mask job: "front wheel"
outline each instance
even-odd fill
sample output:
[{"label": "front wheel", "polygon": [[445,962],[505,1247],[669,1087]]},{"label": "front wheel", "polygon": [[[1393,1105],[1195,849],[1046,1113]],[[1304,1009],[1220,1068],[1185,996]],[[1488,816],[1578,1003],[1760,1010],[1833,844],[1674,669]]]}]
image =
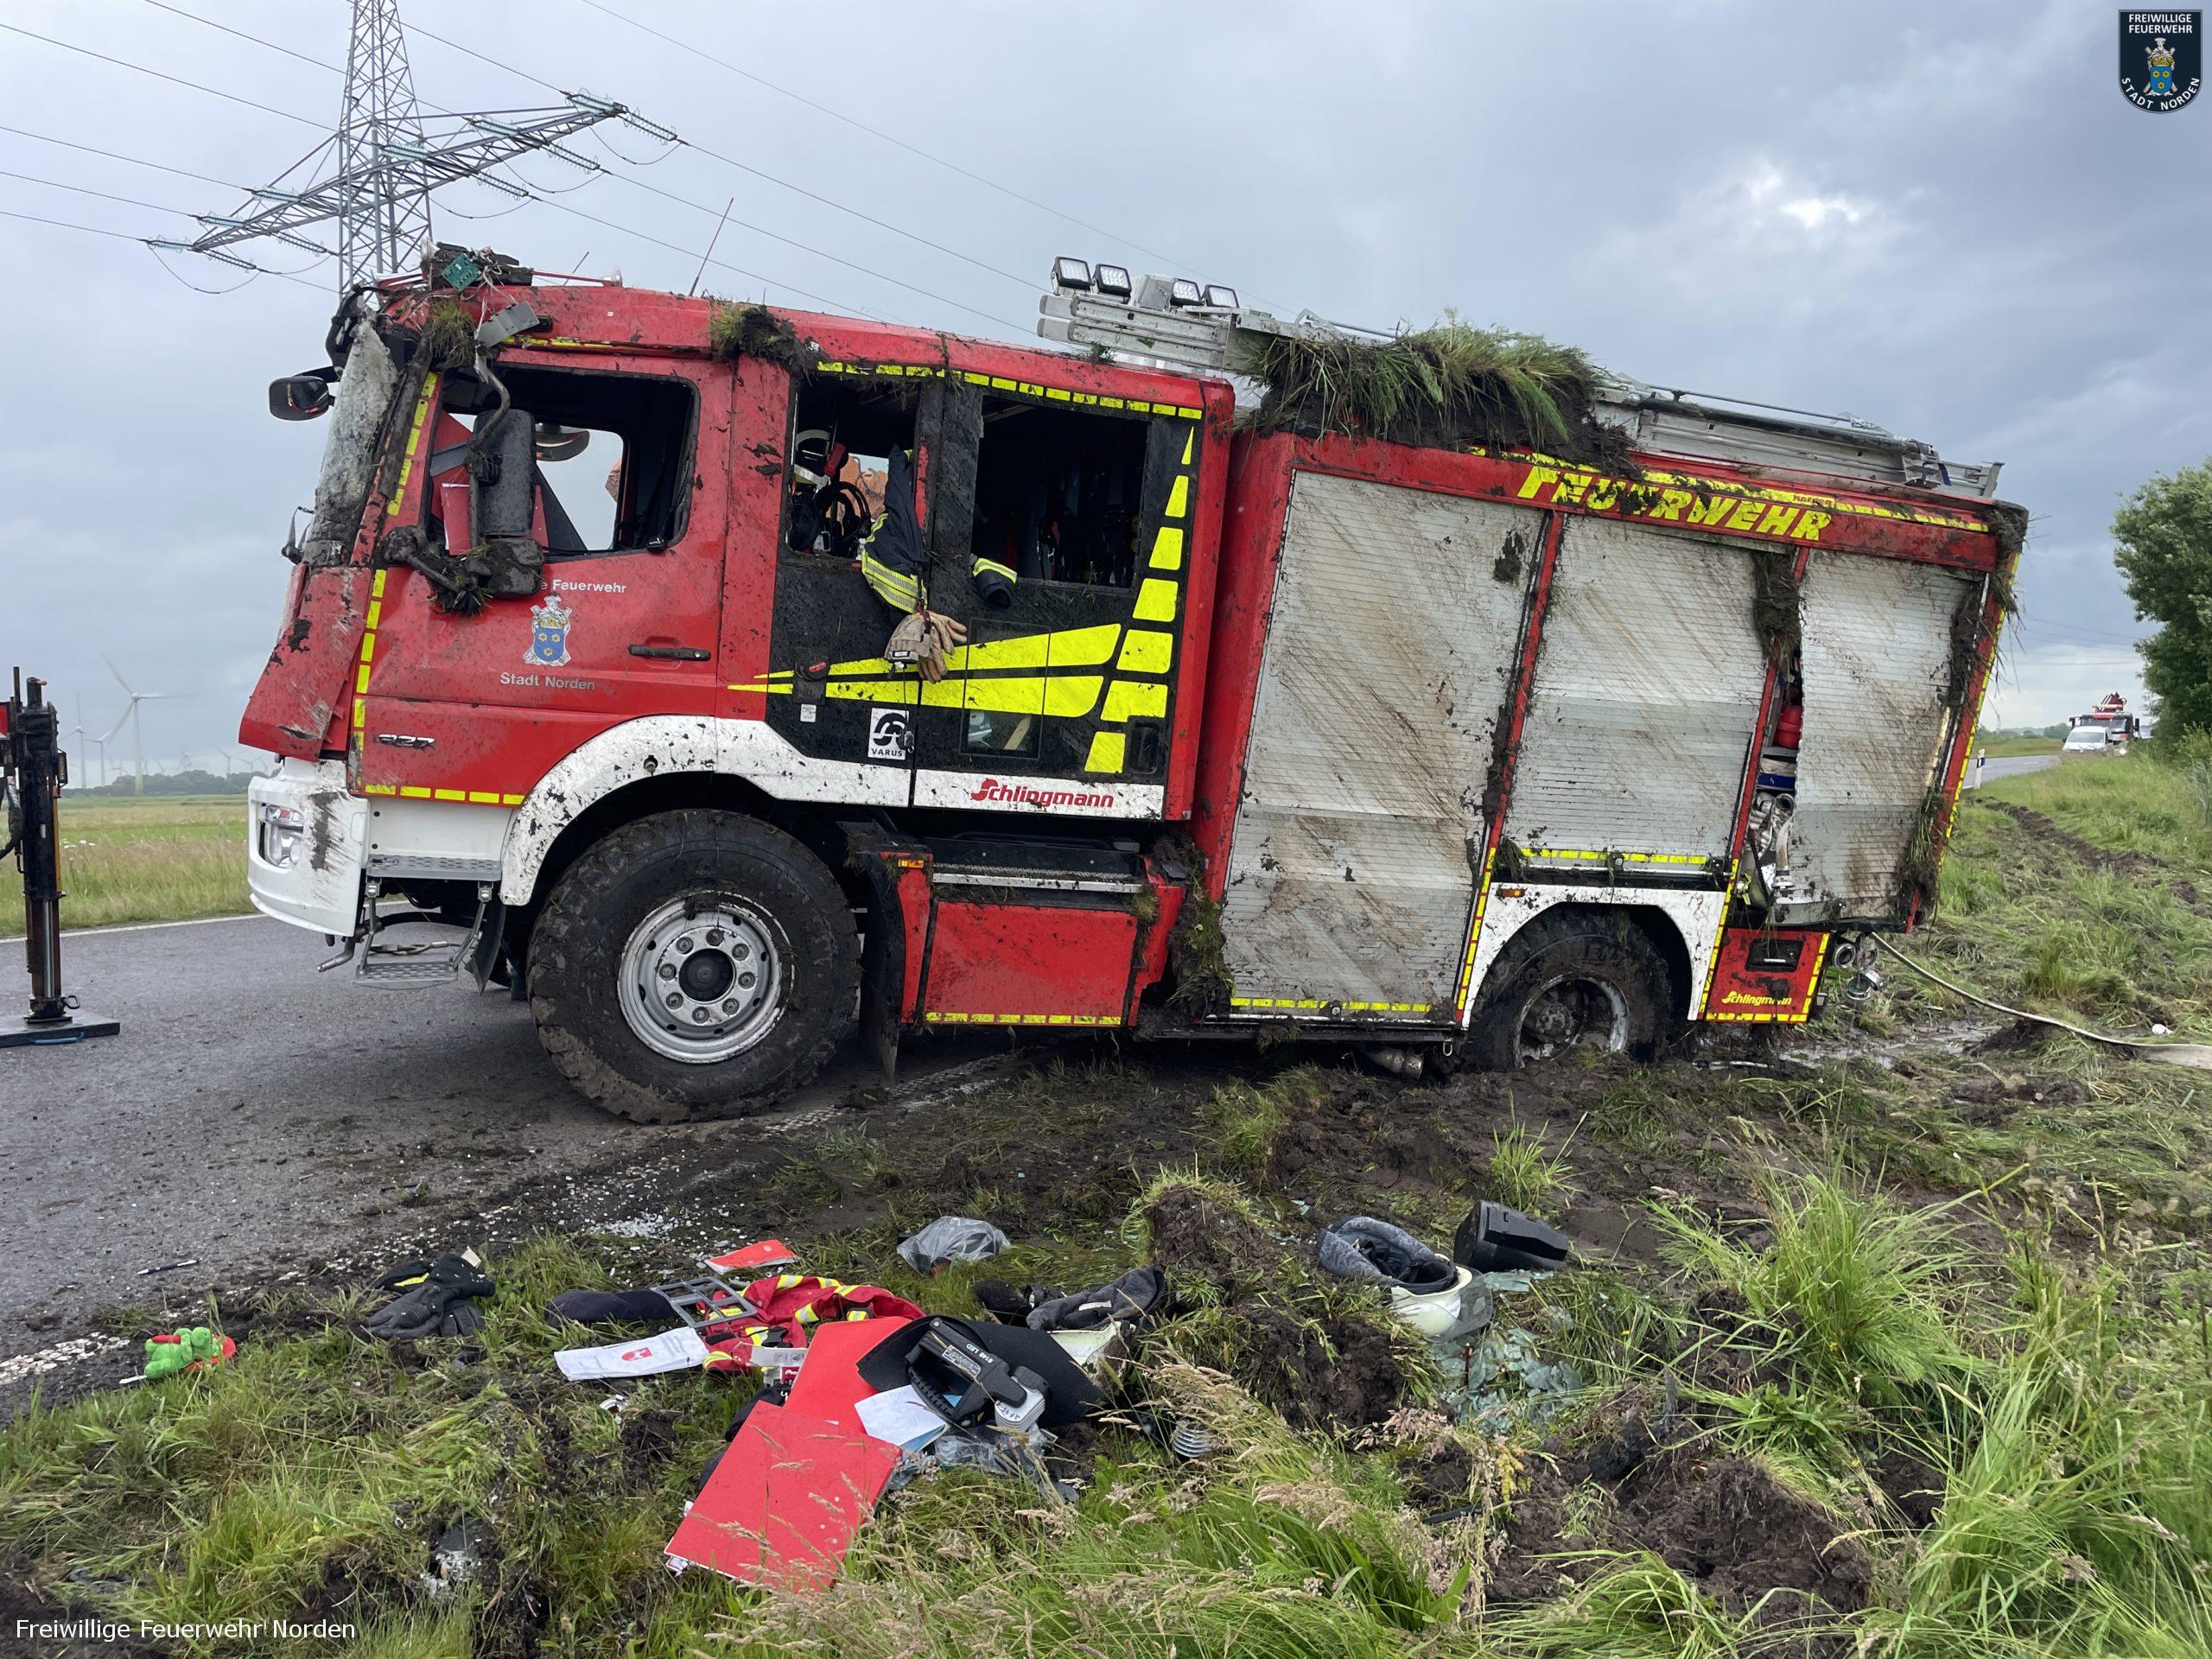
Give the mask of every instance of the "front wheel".
[{"label": "front wheel", "polygon": [[1540,1064],[1576,1051],[1650,1055],[1669,1024],[1669,976],[1664,963],[1642,931],[1623,918],[1583,911],[1539,918],[1509,943],[1491,972],[1469,1033],[1469,1059],[1484,1069],[1505,1070]]},{"label": "front wheel", "polygon": [[528,960],[528,993],[542,1043],[565,1076],[597,1105],[636,1122],[661,1122],[738,1116],[763,1108],[811,1077],[853,1023],[858,976],[856,938],[847,899],[823,864],[790,835],[735,813],[690,809],[652,816],[613,831],[576,860],[556,883],[534,927]]}]

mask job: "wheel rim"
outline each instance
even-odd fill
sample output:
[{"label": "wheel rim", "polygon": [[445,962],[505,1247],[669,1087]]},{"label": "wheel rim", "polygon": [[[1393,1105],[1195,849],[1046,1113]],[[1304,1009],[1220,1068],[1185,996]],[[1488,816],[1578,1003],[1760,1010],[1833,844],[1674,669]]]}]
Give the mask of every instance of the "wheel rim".
[{"label": "wheel rim", "polygon": [[765,916],[739,900],[719,898],[708,901],[677,899],[659,906],[638,923],[623,948],[618,970],[621,1009],[632,1033],[656,1053],[681,1063],[705,1065],[723,1061],[756,1045],[774,1024],[781,1011],[784,982],[776,931]]},{"label": "wheel rim", "polygon": [[1609,1052],[1624,1050],[1628,1045],[1629,1020],[1626,1001],[1617,988],[1604,979],[1585,975],[1565,975],[1541,985],[1525,1005],[1516,1036],[1516,1063],[1524,1065],[1547,1060],[1576,1047]]}]

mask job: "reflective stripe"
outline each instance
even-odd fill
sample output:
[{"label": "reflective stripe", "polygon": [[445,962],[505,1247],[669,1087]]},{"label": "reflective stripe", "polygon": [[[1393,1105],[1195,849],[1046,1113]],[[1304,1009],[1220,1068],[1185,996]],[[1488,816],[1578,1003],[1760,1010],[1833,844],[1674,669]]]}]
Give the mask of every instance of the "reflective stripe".
[{"label": "reflective stripe", "polygon": [[1120,1026],[1125,1023],[1120,1016],[1048,1014],[1017,1014],[925,1011],[922,1017],[927,1023],[956,1023],[1095,1027]]},{"label": "reflective stripe", "polygon": [[896,608],[910,612],[918,607],[922,595],[921,583],[915,575],[900,572],[877,560],[872,553],[864,547],[859,562],[862,574],[878,596]]},{"label": "reflective stripe", "polygon": [[1165,717],[1168,690],[1163,682],[1116,682],[1109,687],[1101,717],[1104,721],[1114,723],[1141,717]]},{"label": "reflective stripe", "polygon": [[1236,1007],[1274,1008],[1313,1011],[1330,1009],[1344,1012],[1426,1014],[1432,1011],[1431,1005],[1401,1002],[1365,1001],[1342,1001],[1332,1003],[1323,999],[1252,998],[1230,996],[1230,1005]]},{"label": "reflective stripe", "polygon": [[435,396],[440,376],[433,372],[427,374],[413,416],[401,467],[392,493],[386,505],[386,517],[396,516],[401,510],[418,451],[428,412]]},{"label": "reflective stripe", "polygon": [[1177,584],[1171,581],[1148,577],[1142,582],[1132,614],[1135,620],[1160,622],[1173,621],[1176,612]]},{"label": "reflective stripe", "polygon": [[1014,569],[1002,563],[978,556],[974,559],[971,568],[971,575],[994,573],[1002,576],[1011,582],[1018,581],[1018,574]]},{"label": "reflective stripe", "polygon": [[1007,677],[1003,678],[948,678],[932,683],[909,677],[876,680],[830,680],[822,693],[830,699],[962,709],[982,712],[1039,715],[1069,718],[1086,716],[1097,703],[1103,680],[1096,675]]},{"label": "reflective stripe", "polygon": [[1165,673],[1169,667],[1172,660],[1173,635],[1164,632],[1132,629],[1128,634],[1116,666],[1122,671],[1141,673]]},{"label": "reflective stripe", "polygon": [[1086,760],[1085,772],[1090,773],[1120,773],[1124,768],[1126,742],[1125,734],[1120,732],[1100,731],[1094,734]]},{"label": "reflective stripe", "polygon": [[1699,853],[1672,853],[1636,852],[1605,849],[1561,849],[1533,847],[1522,849],[1523,857],[1605,863],[1618,859],[1624,863],[1704,865],[1708,862],[1711,855]]}]

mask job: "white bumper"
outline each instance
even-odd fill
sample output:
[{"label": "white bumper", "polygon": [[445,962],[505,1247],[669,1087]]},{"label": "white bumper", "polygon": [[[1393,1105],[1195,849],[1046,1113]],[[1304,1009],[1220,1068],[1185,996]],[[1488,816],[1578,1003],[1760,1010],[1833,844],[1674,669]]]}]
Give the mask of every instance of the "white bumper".
[{"label": "white bumper", "polygon": [[286,759],[275,776],[255,778],[249,788],[249,888],[255,906],[273,918],[317,932],[346,938],[355,933],[365,855],[368,803],[347,791],[343,762]]}]

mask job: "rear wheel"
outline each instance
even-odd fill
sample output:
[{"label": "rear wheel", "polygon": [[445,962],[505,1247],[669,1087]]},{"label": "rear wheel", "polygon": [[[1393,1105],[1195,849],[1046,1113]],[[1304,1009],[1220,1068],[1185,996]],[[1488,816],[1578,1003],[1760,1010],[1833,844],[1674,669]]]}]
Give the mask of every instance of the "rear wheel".
[{"label": "rear wheel", "polygon": [[582,855],[555,884],[533,930],[528,957],[529,997],[542,1042],[564,1075],[599,1106],[636,1122],[661,1122],[739,1116],[764,1108],[812,1077],[853,1023],[858,973],[856,938],[845,897],[823,864],[790,835],[735,813],[691,810],[655,815],[617,830]]},{"label": "rear wheel", "polygon": [[1491,972],[1465,1046],[1469,1061],[1487,1070],[1513,1069],[1554,1059],[1576,1050],[1649,1056],[1669,1025],[1669,982],[1665,964],[1643,931],[1624,918],[1579,911],[1540,918],[1510,941]]}]

